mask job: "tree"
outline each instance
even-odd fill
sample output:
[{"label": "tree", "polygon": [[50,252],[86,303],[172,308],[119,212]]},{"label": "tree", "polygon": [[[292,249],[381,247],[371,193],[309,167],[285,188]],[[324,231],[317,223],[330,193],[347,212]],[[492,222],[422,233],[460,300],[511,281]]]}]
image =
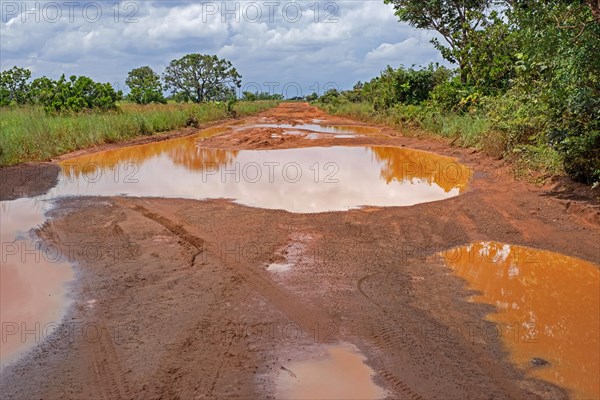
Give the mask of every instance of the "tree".
[{"label": "tree", "polygon": [[509,17],[516,30],[520,45],[519,61],[517,65],[518,79],[512,84],[526,94],[537,93],[533,103],[538,105],[544,124],[543,129],[537,134],[537,140],[549,143],[563,156],[565,170],[573,179],[588,183],[600,182],[600,86],[600,24],[589,2],[565,0],[552,0],[541,2],[529,0],[513,1]]},{"label": "tree", "polygon": [[427,68],[418,69],[401,67],[395,70],[389,66],[377,77],[366,83],[359,83],[355,85],[352,91],[345,92],[344,95],[351,101],[357,101],[366,100],[372,103],[376,110],[389,108],[399,103],[417,105],[428,99],[436,86],[448,82],[452,74],[452,72],[446,68],[431,63]]},{"label": "tree", "polygon": [[35,90],[36,96],[47,112],[78,112],[86,110],[97,110],[106,111],[116,109],[116,102],[121,99],[122,95],[121,91],[115,91],[113,87],[108,83],[103,84],[95,82],[90,78],[85,76],[72,76],[67,80],[63,74],[58,81],[53,81],[46,78],[40,78],[35,80]]},{"label": "tree", "polygon": [[307,96],[306,97],[306,101],[311,102],[317,101],[319,97],[317,93],[315,92],[313,92],[313,93]]},{"label": "tree", "polygon": [[477,31],[487,19],[486,12],[496,1],[490,0],[383,0],[387,4],[392,4],[400,20],[417,28],[437,31],[443,38],[449,47],[443,46],[437,38],[432,39],[432,43],[441,53],[444,58],[452,63],[458,64],[462,83],[468,83],[472,69],[469,57],[470,44],[473,43],[473,37]]},{"label": "tree", "polygon": [[13,104],[24,104],[28,101],[29,93],[29,86],[28,81],[31,77],[31,70],[26,69],[15,66],[12,69],[0,72],[0,105],[5,106]]},{"label": "tree", "polygon": [[143,66],[130,71],[126,80],[126,85],[131,89],[128,99],[138,104],[161,103],[166,103],[166,100],[163,95],[162,88],[159,75],[154,72],[149,66]]},{"label": "tree", "polygon": [[241,87],[241,76],[233,66],[231,62],[211,55],[195,54],[188,54],[180,59],[172,60],[168,67],[167,67],[163,76],[166,88],[171,90],[174,94],[186,100],[190,100],[197,103],[214,100],[225,100],[231,97],[235,97],[235,89]]},{"label": "tree", "polygon": [[257,99],[257,94],[248,91],[244,91],[243,94],[242,100],[245,101],[256,101]]},{"label": "tree", "polygon": [[492,11],[482,24],[481,29],[472,32],[471,40],[468,46],[469,68],[469,83],[475,86],[479,92],[487,95],[504,93],[510,86],[511,81],[515,76],[515,65],[518,60],[519,48],[518,37],[509,24],[504,19],[505,15],[501,15],[496,11]]},{"label": "tree", "polygon": [[34,79],[30,86],[30,101],[34,104],[48,104],[49,99],[53,97],[56,86],[56,82],[44,76],[44,77]]}]

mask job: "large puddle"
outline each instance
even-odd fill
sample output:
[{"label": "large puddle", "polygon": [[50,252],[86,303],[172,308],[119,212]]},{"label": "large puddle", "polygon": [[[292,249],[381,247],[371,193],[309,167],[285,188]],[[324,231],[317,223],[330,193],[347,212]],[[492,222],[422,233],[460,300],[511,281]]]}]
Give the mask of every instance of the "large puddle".
[{"label": "large puddle", "polygon": [[533,375],[568,389],[575,398],[587,399],[600,398],[600,320],[600,271],[598,266],[582,260],[550,252],[491,242],[483,242],[452,250],[442,254],[448,266],[459,276],[467,280],[471,288],[480,291],[481,295],[474,296],[472,300],[494,305],[497,311],[487,317],[497,324],[498,332],[516,364]]},{"label": "large puddle", "polygon": [[374,371],[368,366],[364,364],[365,358],[355,347],[349,344],[327,346],[326,353],[322,357],[291,363],[281,370],[278,377],[276,388],[276,397],[280,399],[359,399],[363,400],[370,399],[382,399],[386,397],[387,393],[373,382]]},{"label": "large puddle", "polygon": [[[106,151],[62,162],[58,184],[45,195],[30,199],[0,202],[2,225],[1,299],[0,316],[3,339],[0,344],[0,360],[4,363],[49,332],[49,328],[36,335],[26,333],[38,326],[53,327],[61,321],[67,303],[65,283],[71,279],[72,271],[68,263],[53,256],[49,249],[40,248],[29,232],[46,221],[44,213],[54,199],[67,196],[132,196],[201,199],[225,198],[247,206],[301,213],[314,213],[328,211],[344,211],[363,206],[406,206],[456,197],[465,190],[471,178],[471,171],[452,159],[428,153],[390,147],[317,147],[282,150],[248,150],[240,151],[203,148],[200,139],[222,132],[224,128],[212,128],[190,137]],[[323,127],[319,132],[347,132],[342,128]]]},{"label": "large puddle", "polygon": [[62,163],[63,172],[58,184],[48,195],[52,197],[71,195],[125,195],[134,196],[203,199],[226,198],[247,206],[270,209],[277,209],[300,213],[313,213],[329,211],[343,211],[364,206],[407,206],[456,197],[465,190],[471,177],[471,171],[451,159],[428,153],[392,147],[315,147],[280,150],[226,150],[200,147],[194,140],[188,139],[119,149],[78,158]]}]

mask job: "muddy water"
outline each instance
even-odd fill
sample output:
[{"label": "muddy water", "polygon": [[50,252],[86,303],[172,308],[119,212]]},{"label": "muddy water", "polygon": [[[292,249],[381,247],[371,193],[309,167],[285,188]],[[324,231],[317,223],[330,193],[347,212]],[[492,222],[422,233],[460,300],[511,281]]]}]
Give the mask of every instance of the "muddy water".
[{"label": "muddy water", "polygon": [[329,125],[309,124],[298,124],[294,125],[290,124],[253,124],[251,125],[243,125],[237,128],[239,130],[258,128],[277,128],[290,131],[289,132],[307,131],[328,134],[334,134],[334,136],[351,137],[366,134],[375,134],[381,132],[378,128],[363,126]]},{"label": "muddy water", "polygon": [[600,271],[598,266],[582,260],[550,252],[491,242],[481,242],[470,246],[452,250],[442,254],[448,266],[459,276],[467,280],[471,288],[480,291],[481,295],[474,296],[472,301],[483,302],[495,306],[497,311],[487,317],[497,325],[498,334],[517,365],[532,375],[554,383],[571,391],[574,397],[583,399],[600,398],[600,358],[598,350],[600,346]]},{"label": "muddy water", "polygon": [[282,399],[384,399],[387,393],[373,382],[374,371],[364,363],[365,358],[355,347],[349,344],[343,344],[328,347],[325,354],[320,357],[292,363],[286,366],[280,373],[277,380],[276,397]]},{"label": "muddy water", "polygon": [[53,197],[68,195],[121,195],[157,197],[203,199],[226,198],[247,206],[303,213],[314,213],[328,211],[344,211],[362,206],[406,206],[456,197],[465,190],[471,177],[471,171],[451,159],[428,153],[390,147],[315,147],[280,150],[229,150],[202,148],[197,142],[188,139],[124,148],[82,157],[62,163],[63,172],[58,185],[49,193]]},{"label": "muddy water", "polygon": [[[43,196],[0,203],[2,210],[2,262],[0,266],[2,285],[1,320],[4,327],[15,324],[21,328],[0,344],[0,360],[5,361],[28,348],[44,335],[19,335],[22,330],[38,323],[43,327],[51,327],[61,321],[67,303],[65,284],[73,277],[68,262],[51,257],[46,249],[36,249],[36,242],[28,232],[46,222],[45,211],[54,199],[67,196],[114,195],[198,199],[227,198],[247,206],[303,213],[330,211],[343,211],[363,206],[406,206],[458,196],[465,190],[471,177],[471,171],[449,158],[427,153],[389,147],[318,147],[298,149],[263,151],[239,151],[201,148],[201,139],[226,131],[231,128],[212,128],[190,137],[106,151],[62,162],[58,184]],[[346,128],[322,127],[322,132],[347,132]],[[273,267],[274,272],[282,268]]]},{"label": "muddy water", "polygon": [[29,228],[40,226],[44,221],[44,212],[49,206],[46,202],[29,199],[22,199],[3,203],[0,212],[0,233],[2,250],[0,257],[0,321],[2,328],[2,339],[0,343],[1,365],[17,358],[22,350],[26,348],[28,344],[37,343],[50,335],[61,321],[65,309],[68,304],[66,283],[74,277],[71,266],[56,250],[46,247],[30,233]]}]

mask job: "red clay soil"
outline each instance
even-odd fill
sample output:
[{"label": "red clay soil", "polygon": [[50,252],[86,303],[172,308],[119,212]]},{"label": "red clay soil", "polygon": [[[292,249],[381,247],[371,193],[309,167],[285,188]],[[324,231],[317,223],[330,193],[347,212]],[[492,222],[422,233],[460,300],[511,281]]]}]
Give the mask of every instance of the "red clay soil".
[{"label": "red clay soil", "polygon": [[[203,141],[203,146],[238,149],[272,149],[308,146],[383,144],[425,150],[453,157],[475,170],[468,192],[448,200],[409,207],[366,208],[344,212],[301,214],[247,207],[224,200],[207,201],[131,198],[74,198],[61,200],[39,233],[50,244],[95,242],[108,249],[129,249],[115,258],[113,252],[103,253],[100,258],[77,258],[77,281],[72,285],[74,302],[64,322],[71,327],[96,327],[100,333],[87,338],[79,328],[59,330],[15,365],[3,371],[0,388],[4,398],[26,399],[207,398],[274,398],[276,375],[319,343],[349,342],[357,346],[375,372],[374,381],[389,392],[389,398],[430,399],[494,399],[567,398],[566,390],[533,378],[513,365],[501,342],[482,334],[491,326],[484,316],[494,309],[468,301],[470,293],[465,282],[449,273],[441,261],[428,255],[476,241],[488,240],[551,250],[600,264],[600,210],[593,198],[582,196],[578,185],[539,188],[514,179],[508,165],[469,149],[455,148],[441,141],[407,138],[382,126],[379,133],[352,139],[304,139],[300,136],[280,135],[278,128],[257,128],[241,131],[231,130]],[[243,120],[248,123],[302,124],[319,118],[321,124],[366,125],[355,121],[333,117],[305,104],[291,103]],[[264,265],[294,260],[294,267],[286,274],[272,274]],[[455,326],[464,327],[460,335],[440,335]]]}]

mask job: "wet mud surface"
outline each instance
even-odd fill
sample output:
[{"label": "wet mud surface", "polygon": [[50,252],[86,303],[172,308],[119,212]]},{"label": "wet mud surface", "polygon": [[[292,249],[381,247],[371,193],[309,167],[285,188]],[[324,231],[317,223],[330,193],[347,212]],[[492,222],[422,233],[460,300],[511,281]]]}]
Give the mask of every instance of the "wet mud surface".
[{"label": "wet mud surface", "polygon": [[[462,276],[447,253],[463,246],[496,243],[552,251],[585,263],[586,278],[580,278],[582,265],[567,262],[569,268],[556,268],[556,263],[531,271],[521,264],[520,277],[548,283],[539,288],[552,296],[552,281],[543,277],[567,274],[565,290],[580,290],[591,299],[600,297],[597,274],[600,257],[600,225],[596,204],[553,196],[552,190],[515,181],[504,164],[468,150],[449,147],[441,142],[405,138],[388,129],[367,127],[352,137],[332,137],[336,133],[321,132],[317,138],[285,133],[289,125],[364,126],[356,122],[329,116],[303,104],[286,104],[238,124],[229,125],[200,141],[198,148],[237,151],[345,146],[353,147],[396,146],[436,153],[453,159],[473,171],[459,195],[443,200],[399,207],[370,206],[343,211],[306,213],[255,207],[224,199],[158,198],[143,192],[138,197],[111,195],[100,198],[93,188],[56,201],[36,235],[47,245],[70,254],[76,270],[62,324],[50,333],[37,332],[37,345],[2,371],[0,387],[5,398],[289,398],[314,395],[316,370],[326,364],[335,388],[320,397],[344,396],[344,383],[352,382],[363,397],[429,399],[529,398],[560,399],[597,391],[592,373],[582,385],[568,378],[559,383],[553,374],[560,360],[544,350],[544,344],[577,340],[581,353],[592,352],[599,330],[591,319],[584,333],[575,319],[565,324],[566,337],[536,336],[537,342],[529,348],[525,338],[508,328],[531,324],[530,313],[503,313],[495,300],[480,293],[486,288],[470,277],[479,265],[515,273],[501,258],[462,264]],[[60,165],[71,161],[70,174],[85,174],[76,158],[64,157]],[[98,153],[77,154],[114,167],[115,163]],[[336,361],[349,365],[346,374],[335,375]],[[185,153],[176,159],[185,165],[194,165]],[[516,292],[514,282],[503,286]],[[518,343],[507,346],[507,337]]]},{"label": "wet mud surface", "polygon": [[56,164],[44,163],[28,163],[15,166],[0,168],[0,201],[5,201],[18,199],[24,197],[32,197],[42,195],[57,184],[60,171],[60,167]]}]

